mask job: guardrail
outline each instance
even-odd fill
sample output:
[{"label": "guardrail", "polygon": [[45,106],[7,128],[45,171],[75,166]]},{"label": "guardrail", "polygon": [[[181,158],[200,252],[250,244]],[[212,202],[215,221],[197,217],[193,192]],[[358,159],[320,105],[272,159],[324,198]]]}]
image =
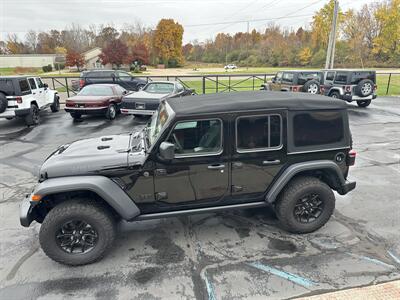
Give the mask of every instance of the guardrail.
[{"label": "guardrail", "polygon": [[[271,73],[262,73],[258,74],[220,74],[198,75],[176,75],[154,76],[134,76],[140,78],[148,80],[146,81],[164,80],[169,81],[174,80],[182,83],[185,87],[194,89],[199,94],[237,91],[252,90],[256,90],[260,89],[261,84],[265,83],[276,74]],[[400,72],[393,73],[383,73],[377,72],[378,95],[400,95]],[[55,76],[53,77],[42,77],[42,79],[54,89],[56,89],[60,92],[66,92],[68,97],[72,94],[76,94],[77,90],[76,87],[79,87],[79,77],[73,77]],[[99,76],[95,79],[101,79]]]}]

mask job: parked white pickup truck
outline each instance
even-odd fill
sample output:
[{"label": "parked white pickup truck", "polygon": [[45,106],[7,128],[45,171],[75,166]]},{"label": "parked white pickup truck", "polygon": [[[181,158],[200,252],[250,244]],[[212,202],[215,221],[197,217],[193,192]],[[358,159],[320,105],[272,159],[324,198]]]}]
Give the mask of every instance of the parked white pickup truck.
[{"label": "parked white pickup truck", "polygon": [[40,124],[40,111],[50,108],[52,112],[56,112],[60,110],[59,97],[56,91],[49,89],[48,85],[43,83],[40,77],[20,76],[2,76],[0,79],[0,118],[5,118],[10,120],[16,117],[20,117],[24,118],[25,122],[28,126]]}]

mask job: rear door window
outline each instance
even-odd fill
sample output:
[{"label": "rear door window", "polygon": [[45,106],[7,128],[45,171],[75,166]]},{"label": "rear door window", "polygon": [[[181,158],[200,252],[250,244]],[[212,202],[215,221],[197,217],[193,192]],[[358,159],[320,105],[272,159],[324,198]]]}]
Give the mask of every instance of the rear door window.
[{"label": "rear door window", "polygon": [[337,72],[335,77],[335,81],[333,82],[340,84],[346,84],[347,82],[347,77],[348,73],[344,72]]},{"label": "rear door window", "polygon": [[292,73],[283,73],[282,80],[282,82],[291,83],[293,82],[294,74]]},{"label": "rear door window", "polygon": [[33,90],[37,88],[34,78],[30,78],[28,79],[30,87],[32,90]]},{"label": "rear door window", "polygon": [[270,115],[239,117],[236,122],[236,147],[238,152],[248,152],[270,150],[278,148],[282,145],[282,123],[281,116],[276,114]]}]

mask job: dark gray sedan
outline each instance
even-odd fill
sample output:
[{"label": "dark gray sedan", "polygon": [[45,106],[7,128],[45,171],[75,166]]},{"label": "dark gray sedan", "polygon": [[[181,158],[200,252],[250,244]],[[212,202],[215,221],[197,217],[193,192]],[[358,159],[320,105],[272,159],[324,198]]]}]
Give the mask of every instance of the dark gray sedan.
[{"label": "dark gray sedan", "polygon": [[196,92],[192,89],[188,89],[178,82],[174,81],[154,81],[148,83],[143,89],[137,92],[130,94],[126,96],[122,99],[121,109],[121,113],[125,114],[140,115],[152,115],[158,108],[160,101],[169,98],[177,97],[181,97],[189,95],[192,95]]}]

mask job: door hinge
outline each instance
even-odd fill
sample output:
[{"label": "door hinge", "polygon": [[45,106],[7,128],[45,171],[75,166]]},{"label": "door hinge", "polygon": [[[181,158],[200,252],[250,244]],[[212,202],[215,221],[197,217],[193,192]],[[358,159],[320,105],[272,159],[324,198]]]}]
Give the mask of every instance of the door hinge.
[{"label": "door hinge", "polygon": [[157,201],[168,199],[168,195],[167,192],[159,192],[155,193],[156,202]]},{"label": "door hinge", "polygon": [[165,169],[156,169],[155,171],[155,175],[158,176],[168,175],[167,174],[167,170]]}]

